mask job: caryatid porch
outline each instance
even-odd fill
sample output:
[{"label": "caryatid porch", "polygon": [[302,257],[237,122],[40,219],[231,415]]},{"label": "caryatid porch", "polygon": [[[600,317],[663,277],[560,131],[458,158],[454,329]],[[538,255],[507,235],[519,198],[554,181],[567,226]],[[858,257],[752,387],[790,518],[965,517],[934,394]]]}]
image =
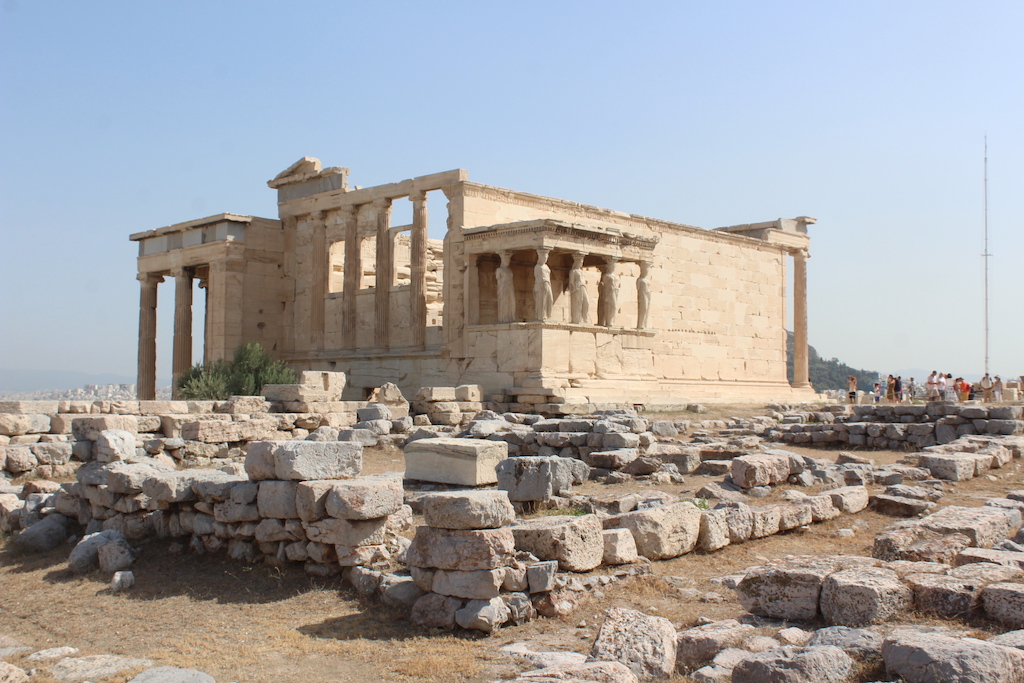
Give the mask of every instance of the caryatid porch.
[{"label": "caryatid porch", "polygon": [[[524,371],[539,380],[548,375],[545,358],[556,346],[563,347],[573,338],[565,332],[628,337],[627,345],[648,345],[655,334],[648,326],[651,297],[650,275],[657,238],[625,233],[617,229],[578,225],[556,220],[534,220],[466,230],[463,234],[464,249],[465,335],[471,344],[474,334],[500,330],[507,341],[521,335],[519,345],[530,348]],[[567,348],[558,348],[558,353],[570,352]],[[516,341],[504,342],[515,349]]]}]

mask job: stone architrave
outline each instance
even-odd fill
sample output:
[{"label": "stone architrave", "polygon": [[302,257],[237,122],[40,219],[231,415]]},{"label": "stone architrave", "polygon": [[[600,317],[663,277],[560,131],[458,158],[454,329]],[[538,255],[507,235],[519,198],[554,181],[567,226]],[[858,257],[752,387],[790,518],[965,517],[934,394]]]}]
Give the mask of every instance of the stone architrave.
[{"label": "stone architrave", "polygon": [[637,329],[643,330],[648,328],[651,297],[651,288],[649,278],[650,262],[640,262],[640,274],[636,282],[637,292]]},{"label": "stone architrave", "polygon": [[570,317],[572,324],[587,324],[589,317],[589,297],[584,276],[582,271],[584,255],[576,251],[573,255],[573,264],[569,278],[570,304]]},{"label": "stone architrave", "polygon": [[502,323],[510,323],[515,321],[515,294],[512,271],[510,267],[511,254],[506,251],[500,252],[501,263],[495,272],[497,292],[498,321]]},{"label": "stone architrave", "polygon": [[539,321],[544,321],[551,318],[553,305],[553,297],[551,281],[551,270],[547,263],[549,248],[537,249],[537,263],[534,268],[535,318]]}]

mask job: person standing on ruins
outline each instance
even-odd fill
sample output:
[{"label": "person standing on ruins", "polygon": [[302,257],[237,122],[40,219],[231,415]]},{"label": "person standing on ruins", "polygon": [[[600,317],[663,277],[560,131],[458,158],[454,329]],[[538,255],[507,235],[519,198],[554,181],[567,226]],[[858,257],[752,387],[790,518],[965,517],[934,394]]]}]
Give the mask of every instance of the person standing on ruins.
[{"label": "person standing on ruins", "polygon": [[907,397],[909,403],[913,403],[918,388],[916,384],[915,380],[912,376],[909,380],[907,387]]},{"label": "person standing on ruins", "polygon": [[894,389],[895,399],[897,403],[903,403],[903,394],[904,396],[903,384],[901,376],[896,376],[894,383]]},{"label": "person standing on ruins", "polygon": [[858,384],[856,376],[851,375],[847,377],[848,397],[849,404],[853,405],[857,403],[857,384]]},{"label": "person standing on ruins", "polygon": [[887,378],[886,382],[885,395],[886,401],[889,405],[895,403],[895,378],[890,374]]},{"label": "person standing on ruins", "polygon": [[985,373],[979,383],[983,393],[983,402],[992,402],[992,392],[993,382],[989,374],[990,373]]},{"label": "person standing on ruins", "polygon": [[927,394],[928,401],[933,401],[941,398],[941,394],[939,390],[939,384],[937,372],[933,370],[926,380]]},{"label": "person standing on ruins", "polygon": [[992,388],[993,394],[993,398],[994,402],[1001,403],[1003,400],[1003,383],[1000,376],[996,375],[994,379]]}]

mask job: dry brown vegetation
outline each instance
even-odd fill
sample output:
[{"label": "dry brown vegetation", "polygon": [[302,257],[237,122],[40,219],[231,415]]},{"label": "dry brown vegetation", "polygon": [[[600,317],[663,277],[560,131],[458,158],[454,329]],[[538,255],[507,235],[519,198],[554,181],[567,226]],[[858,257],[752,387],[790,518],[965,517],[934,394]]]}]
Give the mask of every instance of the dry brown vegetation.
[{"label": "dry brown vegetation", "polygon": [[[602,597],[588,596],[569,617],[539,620],[486,637],[423,630],[377,603],[362,602],[337,579],[313,578],[297,567],[248,566],[223,557],[169,553],[167,540],[146,543],[134,568],[136,588],[113,594],[99,572],[81,578],[66,570],[67,547],[43,555],[21,555],[6,544],[0,551],[0,633],[14,636],[37,649],[67,645],[80,648],[82,654],[113,654],[148,658],[159,664],[198,668],[223,681],[485,681],[511,677],[527,663],[499,653],[498,648],[511,642],[526,642],[538,650],[564,649],[587,652],[608,607],[624,606],[667,617],[678,629],[693,626],[699,618],[734,618],[744,613],[731,591],[710,580],[788,554],[870,554],[875,534],[896,520],[866,511],[800,530],[725,548],[712,554],[695,553],[653,564],[653,575],[610,584]],[[1023,487],[1018,463],[958,486],[940,504],[979,505],[984,497]],[[365,472],[403,470],[402,453],[396,449],[368,449]],[[687,497],[715,477],[688,476],[682,485],[658,485],[659,489]],[[594,493],[652,488],[640,481],[611,487],[589,481],[579,492]],[[834,460],[839,451],[784,446],[791,451]],[[877,462],[894,462],[907,454],[883,451],[860,451]],[[833,534],[857,519],[867,525],[847,540]],[[909,614],[907,622],[940,623],[933,616]],[[967,628],[994,629],[985,622],[956,622]],[[744,414],[734,406],[722,410],[723,416]],[[123,675],[108,681],[125,681],[131,677]],[[30,662],[11,660],[29,669]],[[777,492],[763,502],[778,500]]]}]

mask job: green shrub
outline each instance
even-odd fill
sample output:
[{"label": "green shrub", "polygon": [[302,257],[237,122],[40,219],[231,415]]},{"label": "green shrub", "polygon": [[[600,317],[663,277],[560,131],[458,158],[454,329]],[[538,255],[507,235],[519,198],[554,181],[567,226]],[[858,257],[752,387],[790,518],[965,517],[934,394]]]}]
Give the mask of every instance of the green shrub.
[{"label": "green shrub", "polygon": [[234,395],[254,396],[259,394],[265,384],[289,384],[298,382],[297,374],[282,362],[274,360],[257,341],[237,346],[231,362],[219,361],[204,365],[197,364],[177,379],[181,397],[190,400],[226,400]]}]

